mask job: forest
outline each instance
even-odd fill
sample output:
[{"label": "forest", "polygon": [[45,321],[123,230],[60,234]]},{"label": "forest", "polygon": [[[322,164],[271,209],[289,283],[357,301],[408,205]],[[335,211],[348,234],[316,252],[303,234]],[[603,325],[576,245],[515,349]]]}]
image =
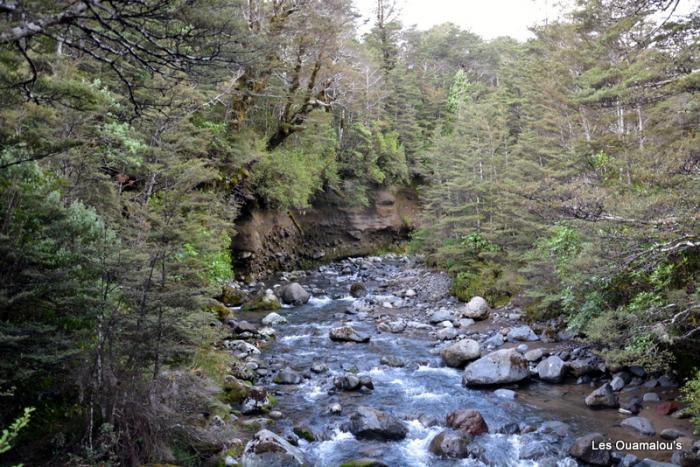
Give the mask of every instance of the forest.
[{"label": "forest", "polygon": [[463,302],[480,295],[493,307],[519,307],[528,323],[542,322],[593,347],[609,368],[641,366],[648,372],[674,372],[680,380],[680,396],[700,425],[700,113],[700,12],[673,14],[682,0],[577,0],[563,18],[533,27],[533,38],[523,42],[508,37],[486,40],[449,22],[424,30],[402,23],[399,5],[391,0],[377,0],[371,24],[363,26],[352,0],[0,0],[0,430],[0,465],[218,465],[221,442],[192,420],[191,413],[229,413],[231,354],[220,344],[228,331],[220,323],[235,312],[223,305],[222,288],[244,276],[231,263],[241,213],[252,208],[287,213],[311,210],[330,192],[351,209],[374,207],[376,190],[411,190],[421,206],[400,253],[422,258],[427,267],[450,274],[452,295]]}]

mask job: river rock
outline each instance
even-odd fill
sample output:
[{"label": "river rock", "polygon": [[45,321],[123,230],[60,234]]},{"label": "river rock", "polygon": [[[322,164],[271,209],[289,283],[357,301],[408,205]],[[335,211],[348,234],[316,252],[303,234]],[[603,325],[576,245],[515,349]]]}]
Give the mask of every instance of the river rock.
[{"label": "river rock", "polygon": [[406,321],[401,319],[388,322],[383,321],[378,324],[377,328],[380,332],[401,333],[406,329],[407,325]]},{"label": "river rock", "polygon": [[453,340],[457,337],[458,333],[454,328],[450,327],[446,328],[443,328],[436,332],[436,336],[438,340],[444,341],[445,340]]},{"label": "river rock", "polygon": [[242,309],[248,311],[269,310],[273,310],[280,309],[281,305],[278,299],[275,295],[271,289],[266,289],[264,293],[255,297],[251,300],[242,305]]},{"label": "river rock", "polygon": [[642,399],[636,396],[635,396],[620,400],[620,409],[626,410],[631,414],[637,414],[641,411],[642,407]]},{"label": "river rock", "polygon": [[271,312],[266,316],[262,319],[262,323],[267,326],[276,325],[287,323],[287,319],[275,312]]},{"label": "river rock", "polygon": [[507,389],[501,388],[498,389],[494,391],[494,393],[497,397],[505,399],[513,400],[517,398],[517,394],[515,391]]},{"label": "river rock", "polygon": [[598,371],[598,367],[595,363],[588,359],[582,359],[584,358],[572,360],[567,362],[567,366],[571,374],[576,377],[579,377]]},{"label": "river rock", "polygon": [[279,371],[276,375],[273,380],[276,384],[295,385],[301,383],[303,379],[301,375],[287,366]]},{"label": "river rock", "polygon": [[389,467],[388,465],[376,459],[370,458],[359,458],[347,460],[341,463],[341,467]]},{"label": "river rock", "polygon": [[462,339],[447,347],[442,350],[441,353],[442,358],[446,365],[452,367],[462,367],[469,362],[479,358],[480,356],[480,347],[479,343],[471,339]]},{"label": "river rock", "polygon": [[244,320],[237,321],[235,320],[228,320],[227,323],[233,330],[234,333],[238,334],[246,332],[257,333],[258,327],[254,324]]},{"label": "river rock", "polygon": [[524,380],[529,377],[529,370],[527,362],[521,354],[512,349],[502,349],[490,353],[469,364],[466,368],[463,375],[463,384],[466,386],[475,386],[513,383]]},{"label": "river rock", "polygon": [[545,352],[541,349],[536,349],[525,352],[524,355],[525,359],[529,362],[534,362],[539,360],[543,357],[544,353]]},{"label": "river rock", "polygon": [[337,403],[332,403],[328,410],[330,412],[329,413],[333,414],[337,414],[335,415],[342,413],[342,409],[343,411],[341,404]]},{"label": "river rock", "polygon": [[485,347],[499,347],[503,345],[505,341],[503,337],[500,333],[497,333],[492,336],[486,339],[483,343]]},{"label": "river rock", "polygon": [[461,318],[456,321],[454,324],[460,328],[466,328],[474,324],[475,322],[476,321],[470,318]]},{"label": "river rock", "polygon": [[347,429],[358,439],[365,439],[383,441],[395,441],[405,439],[408,430],[402,421],[392,415],[368,406],[359,406],[351,416],[347,425]]},{"label": "river rock", "polygon": [[280,297],[283,303],[297,306],[302,305],[308,302],[311,296],[310,293],[305,290],[303,286],[296,282],[291,283],[282,287],[279,292]]},{"label": "river rock", "polygon": [[260,354],[260,350],[257,347],[242,340],[234,340],[228,341],[228,340],[224,342],[225,347],[233,351],[249,355],[255,355]]},{"label": "river rock", "polygon": [[362,334],[358,332],[350,326],[342,326],[344,327],[334,328],[330,330],[329,335],[330,339],[334,341],[349,342],[362,343],[366,343],[370,341],[370,337],[368,335]]},{"label": "river rock", "polygon": [[682,436],[686,435],[682,432],[673,428],[667,428],[663,430],[662,430],[660,434],[660,435],[663,439],[670,440],[674,440]]},{"label": "river rock", "polygon": [[457,410],[449,413],[446,418],[446,425],[451,428],[462,431],[470,435],[475,436],[484,433],[488,433],[489,429],[485,421],[479,411],[471,409],[467,409],[465,410]]},{"label": "river rock", "polygon": [[606,441],[602,434],[598,433],[591,433],[576,439],[571,447],[569,452],[571,456],[586,463],[594,465],[606,466],[609,465],[611,458],[610,450],[596,449],[592,448],[593,444],[599,444]]},{"label": "river rock", "polygon": [[512,342],[515,341],[535,341],[539,340],[538,336],[534,332],[528,325],[524,325],[516,327],[510,329],[507,335],[507,339]]},{"label": "river rock", "polygon": [[466,304],[461,313],[463,317],[469,318],[477,320],[482,320],[487,319],[490,313],[490,308],[488,304],[484,298],[477,296],[475,296]]},{"label": "river rock", "polygon": [[432,324],[436,324],[440,323],[444,321],[453,321],[454,317],[451,312],[445,309],[439,309],[431,314],[429,317],[429,322]]},{"label": "river rock", "polygon": [[536,369],[538,373],[539,378],[544,381],[555,383],[561,382],[565,374],[566,367],[564,361],[557,356],[550,356],[539,363]]},{"label": "river rock", "polygon": [[585,402],[588,407],[595,408],[618,408],[618,399],[611,387],[609,383],[605,383],[605,384],[592,392],[585,398]]},{"label": "river rock", "polygon": [[642,398],[644,402],[659,402],[660,398],[658,394],[654,392],[649,392],[644,394],[643,393],[643,398]]},{"label": "river rock", "polygon": [[364,285],[358,282],[355,282],[351,284],[350,289],[350,295],[355,298],[359,298],[363,297],[367,295],[367,291]]},{"label": "river rock", "polygon": [[468,447],[472,440],[472,436],[462,431],[458,431],[446,430],[436,435],[431,441],[428,448],[431,453],[442,458],[465,458],[469,455],[469,451]]},{"label": "river rock", "polygon": [[621,422],[621,426],[633,429],[639,433],[646,436],[654,436],[656,433],[656,431],[650,420],[644,417],[636,416],[625,419]]},{"label": "river rock", "polygon": [[614,376],[610,384],[613,390],[616,391],[620,391],[625,386],[625,382],[623,378],[619,376]]},{"label": "river rock", "polygon": [[335,388],[346,391],[353,391],[361,389],[361,383],[360,378],[355,375],[351,374],[347,374],[342,376],[337,376],[333,378],[333,384]]},{"label": "river rock", "polygon": [[241,467],[282,467],[303,466],[310,464],[300,449],[292,445],[287,441],[269,430],[263,429],[256,433],[253,439],[247,443],[241,459]]},{"label": "river rock", "polygon": [[405,362],[401,359],[398,357],[390,355],[385,355],[380,358],[380,364],[386,365],[391,367],[400,368],[405,366]]}]

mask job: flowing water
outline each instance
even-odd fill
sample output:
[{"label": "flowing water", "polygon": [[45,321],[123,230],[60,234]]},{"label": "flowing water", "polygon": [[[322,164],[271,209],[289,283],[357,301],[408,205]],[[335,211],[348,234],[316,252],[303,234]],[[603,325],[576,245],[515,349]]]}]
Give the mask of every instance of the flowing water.
[{"label": "flowing water", "polygon": [[[347,296],[349,283],[358,279],[356,275],[343,276],[330,268],[311,274],[300,282],[308,288],[322,288],[326,295],[313,297],[308,304],[280,311],[288,320],[288,324],[277,326],[277,339],[262,353],[275,367],[288,366],[306,375],[301,385],[276,385],[270,382],[267,387],[279,399],[276,408],[287,417],[279,422],[274,431],[282,431],[302,422],[323,440],[309,443],[300,439],[300,446],[315,466],[337,466],[350,459],[372,457],[392,466],[493,465],[502,466],[573,466],[578,464],[566,454],[579,427],[569,419],[566,424],[550,423],[555,419],[540,408],[515,400],[498,398],[492,389],[467,389],[461,385],[461,370],[444,367],[439,356],[430,352],[435,346],[427,331],[409,329],[399,334],[379,333],[372,318],[359,319],[345,312],[355,299]],[[427,451],[431,439],[445,428],[445,417],[449,411],[468,408],[479,410],[490,428],[490,433],[475,437],[479,459],[442,460]],[[358,440],[350,433],[342,431],[341,426],[358,405],[367,405],[390,413],[405,421],[410,431],[404,440],[390,442]],[[357,371],[359,376],[368,375],[373,379],[374,391],[346,392],[333,390],[333,376],[346,374],[346,370]],[[328,336],[329,329],[346,323],[371,336],[369,344],[332,342]],[[385,260],[364,275],[370,293],[377,291],[371,286],[401,273],[402,263]],[[534,431],[518,434],[497,434],[498,428],[511,423],[529,427]],[[407,363],[402,369],[380,364],[380,358],[386,355],[398,357]],[[329,372],[315,374],[308,371],[311,366],[320,363],[328,366]],[[328,407],[339,402],[343,408],[342,414],[330,415]],[[242,314],[242,318],[251,320],[260,319],[261,314]]]}]

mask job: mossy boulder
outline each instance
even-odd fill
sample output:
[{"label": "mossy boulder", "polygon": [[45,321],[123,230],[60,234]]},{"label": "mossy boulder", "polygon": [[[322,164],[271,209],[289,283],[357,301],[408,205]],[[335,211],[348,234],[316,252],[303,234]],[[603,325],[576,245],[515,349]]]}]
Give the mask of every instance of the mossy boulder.
[{"label": "mossy boulder", "polygon": [[244,304],[241,308],[245,311],[271,311],[281,309],[282,306],[279,300],[269,288],[265,293],[257,296],[250,301]]},{"label": "mossy boulder", "polygon": [[247,293],[240,288],[229,285],[223,285],[221,295],[217,299],[227,306],[241,306],[247,298]]}]

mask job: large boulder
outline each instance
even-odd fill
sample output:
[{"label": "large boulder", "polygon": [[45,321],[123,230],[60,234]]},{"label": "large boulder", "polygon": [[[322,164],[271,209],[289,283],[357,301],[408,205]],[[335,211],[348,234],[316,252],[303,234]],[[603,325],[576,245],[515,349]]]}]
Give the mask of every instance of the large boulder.
[{"label": "large boulder", "polygon": [[516,327],[510,329],[507,335],[507,339],[512,342],[515,341],[536,341],[540,339],[528,325],[523,325]]},{"label": "large boulder", "polygon": [[366,439],[382,441],[391,441],[401,440],[406,437],[408,430],[401,420],[387,413],[368,406],[359,406],[356,410],[350,417],[349,422],[346,427],[357,439]]},{"label": "large boulder", "polygon": [[588,407],[595,408],[617,408],[619,404],[617,396],[608,382],[592,392],[585,398],[585,402]]},{"label": "large boulder", "polygon": [[349,326],[342,326],[344,327],[334,328],[329,331],[329,336],[331,340],[336,341],[345,342],[366,343],[370,341],[370,336],[357,332],[355,329]]},{"label": "large boulder", "polygon": [[472,339],[462,339],[448,346],[441,351],[442,358],[446,365],[452,367],[462,367],[469,362],[479,358],[480,356],[480,344]]},{"label": "large boulder", "polygon": [[311,296],[298,282],[293,282],[283,287],[279,290],[279,295],[283,303],[297,306],[302,305],[308,302]]},{"label": "large boulder", "polygon": [[471,436],[465,432],[446,430],[436,435],[431,441],[428,448],[431,453],[442,458],[464,458],[468,457],[469,453],[468,447],[472,440]]},{"label": "large boulder", "polygon": [[565,374],[566,368],[565,363],[559,356],[550,356],[538,364],[536,368],[539,378],[544,381],[555,383],[561,382]]},{"label": "large boulder", "polygon": [[284,467],[303,466],[310,465],[302,451],[271,431],[264,429],[256,433],[253,439],[247,443],[239,464],[243,467]]},{"label": "large boulder", "polygon": [[604,449],[594,449],[594,446],[598,447],[606,441],[602,434],[598,433],[591,433],[576,439],[570,449],[569,453],[573,457],[588,464],[606,466],[610,464],[611,458],[610,450]]},{"label": "large boulder", "polygon": [[276,310],[282,307],[279,301],[271,289],[267,289],[264,294],[256,296],[251,300],[242,305],[242,309],[245,311]]},{"label": "large boulder", "polygon": [[524,357],[520,353],[513,349],[502,349],[490,353],[471,363],[465,368],[462,381],[465,386],[479,386],[511,383],[526,380],[529,376],[529,371],[528,364]]},{"label": "large boulder", "polygon": [[646,436],[652,436],[656,435],[656,431],[650,420],[644,417],[634,416],[626,419],[621,422],[621,426],[633,429],[639,433]]},{"label": "large boulder", "polygon": [[446,423],[448,427],[465,432],[466,433],[473,436],[479,435],[484,433],[488,433],[489,429],[485,421],[479,411],[471,409],[464,410],[457,410],[449,413],[446,418]]},{"label": "large boulder", "polygon": [[462,311],[462,316],[468,318],[476,320],[483,320],[489,318],[490,308],[488,304],[484,298],[477,296],[475,296],[467,303]]}]

